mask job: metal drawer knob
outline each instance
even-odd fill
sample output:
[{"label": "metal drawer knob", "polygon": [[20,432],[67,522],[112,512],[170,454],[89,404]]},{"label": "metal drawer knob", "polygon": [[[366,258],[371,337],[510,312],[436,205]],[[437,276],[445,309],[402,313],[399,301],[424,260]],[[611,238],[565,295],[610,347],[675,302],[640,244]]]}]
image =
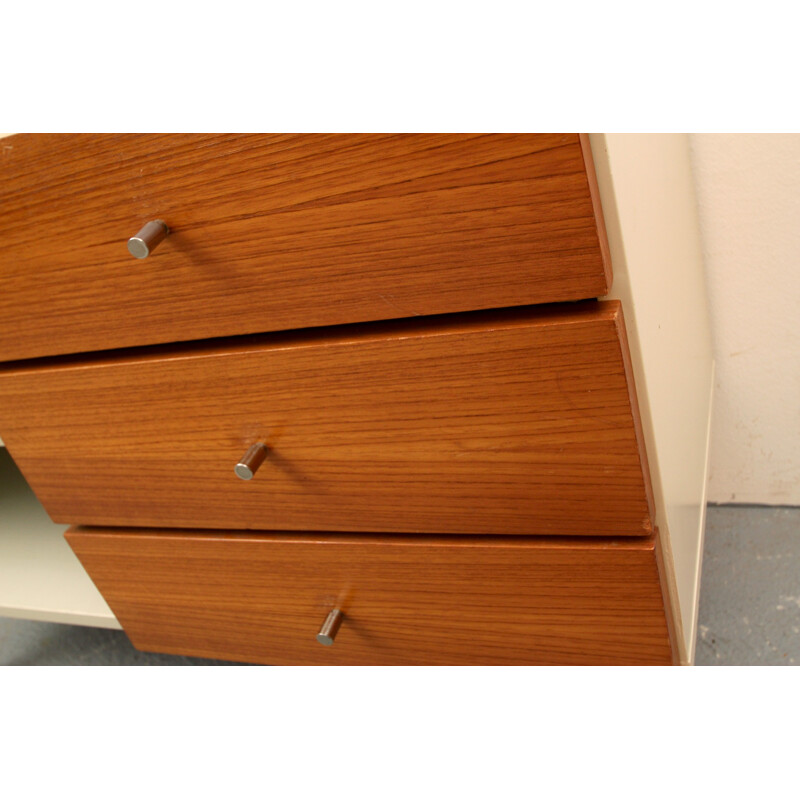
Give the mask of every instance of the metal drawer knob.
[{"label": "metal drawer knob", "polygon": [[154,250],[157,245],[166,238],[169,232],[167,225],[161,220],[155,220],[149,222],[133,237],[128,240],[128,250],[135,257],[140,259],[145,258]]},{"label": "metal drawer knob", "polygon": [[344,616],[341,610],[335,608],[327,616],[319,632],[316,637],[318,642],[325,646],[332,646],[336,635],[341,625]]},{"label": "metal drawer knob", "polygon": [[244,480],[251,480],[263,462],[267,454],[267,447],[262,443],[256,443],[251,446],[240,460],[235,467],[235,474],[240,478]]}]

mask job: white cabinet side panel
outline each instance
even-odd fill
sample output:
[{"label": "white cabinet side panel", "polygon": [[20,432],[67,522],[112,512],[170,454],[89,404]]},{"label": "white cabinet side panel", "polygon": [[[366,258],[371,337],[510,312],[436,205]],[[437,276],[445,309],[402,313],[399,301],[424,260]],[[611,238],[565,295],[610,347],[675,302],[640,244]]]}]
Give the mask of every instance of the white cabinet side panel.
[{"label": "white cabinet side panel", "polygon": [[64,539],[63,534],[68,526],[53,523],[17,469],[6,450],[0,450],[0,616],[114,628],[121,627],[101,595]]},{"label": "white cabinet side panel", "polygon": [[611,298],[622,300],[656,501],[656,522],[665,545],[665,559],[673,565],[669,589],[678,599],[680,659],[689,664],[694,651],[706,492],[711,394],[713,389],[713,364],[705,279],[694,186],[686,134],[594,134],[590,137],[610,246],[613,274]]}]

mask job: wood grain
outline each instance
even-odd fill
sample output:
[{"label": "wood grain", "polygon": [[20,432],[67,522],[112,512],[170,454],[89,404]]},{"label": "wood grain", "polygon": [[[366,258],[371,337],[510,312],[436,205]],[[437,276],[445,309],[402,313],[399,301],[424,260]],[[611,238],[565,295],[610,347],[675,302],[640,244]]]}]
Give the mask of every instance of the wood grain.
[{"label": "wood grain", "polygon": [[[356,326],[123,354],[0,365],[0,435],[53,520],[78,524],[298,530],[581,535],[643,535],[652,532],[652,513],[621,339],[620,303],[590,301],[567,308],[522,309]],[[240,481],[233,467],[254,442],[266,443],[270,453],[252,481]]]},{"label": "wood grain", "polygon": [[606,281],[610,290],[612,283],[611,257],[604,216],[589,135],[587,132],[578,134],[586,174],[589,193],[592,202],[598,238],[598,245],[600,249]]},{"label": "wood grain", "polygon": [[[577,134],[347,134],[177,135],[21,134],[4,139],[0,164],[0,361],[296,328],[597,297],[606,293],[611,282],[604,233],[596,218],[597,190]],[[128,254],[126,242],[145,222],[163,218],[173,232],[149,258],[139,261]]]},{"label": "wood grain", "polygon": [[672,653],[673,665],[686,665],[690,664],[688,655],[685,651],[684,639],[680,632],[682,624],[680,612],[680,608],[674,583],[674,575],[669,574],[672,563],[672,554],[669,548],[669,540],[661,534],[657,527],[654,534],[654,549],[661,587],[671,651]]},{"label": "wood grain", "polygon": [[[270,664],[670,664],[672,659],[652,537],[622,540],[486,537],[413,537],[289,534],[218,534],[196,531],[71,529],[65,536],[136,647],[143,650]],[[340,607],[346,615],[333,646],[324,648],[314,640],[320,626],[332,607]]]}]

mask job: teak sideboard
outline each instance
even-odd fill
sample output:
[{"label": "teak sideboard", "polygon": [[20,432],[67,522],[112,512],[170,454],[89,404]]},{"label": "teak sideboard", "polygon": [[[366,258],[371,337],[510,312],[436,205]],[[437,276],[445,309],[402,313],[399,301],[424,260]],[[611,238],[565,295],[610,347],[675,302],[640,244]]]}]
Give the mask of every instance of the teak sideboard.
[{"label": "teak sideboard", "polygon": [[712,373],[699,240],[685,137],[566,134],[20,134],[4,138],[0,187],[0,437],[54,524],[69,525],[65,538],[132,644],[143,650],[267,664],[691,664],[697,606]]}]

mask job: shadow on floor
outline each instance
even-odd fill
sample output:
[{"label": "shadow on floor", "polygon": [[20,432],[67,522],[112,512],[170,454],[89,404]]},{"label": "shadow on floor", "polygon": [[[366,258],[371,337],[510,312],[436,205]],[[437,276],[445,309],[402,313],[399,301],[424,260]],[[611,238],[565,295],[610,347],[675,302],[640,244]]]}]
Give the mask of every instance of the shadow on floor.
[{"label": "shadow on floor", "polygon": [[6,618],[0,618],[0,665],[36,665],[147,666],[231,666],[233,662],[146,653],[136,650],[122,631]]}]

